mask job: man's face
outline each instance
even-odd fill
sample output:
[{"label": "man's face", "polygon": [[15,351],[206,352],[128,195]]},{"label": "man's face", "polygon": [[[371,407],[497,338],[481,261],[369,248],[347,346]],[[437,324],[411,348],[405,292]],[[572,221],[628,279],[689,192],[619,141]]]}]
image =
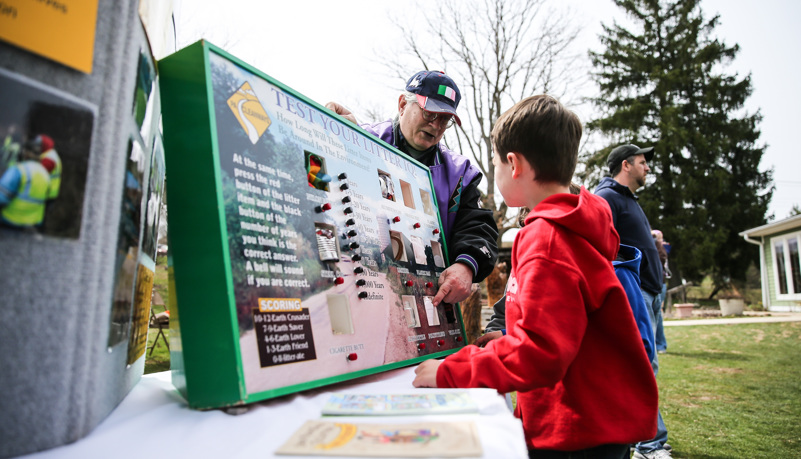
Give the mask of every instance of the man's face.
[{"label": "man's face", "polygon": [[650,169],[643,154],[635,155],[631,163],[626,162],[629,164],[628,175],[630,184],[634,183],[638,184],[637,188],[644,186],[646,182],[646,177]]},{"label": "man's face", "polygon": [[409,145],[415,149],[421,151],[425,151],[438,143],[442,138],[447,128],[447,122],[441,117],[429,122],[422,117],[423,111],[417,103],[408,103],[402,94],[399,99],[399,107],[400,129]]}]

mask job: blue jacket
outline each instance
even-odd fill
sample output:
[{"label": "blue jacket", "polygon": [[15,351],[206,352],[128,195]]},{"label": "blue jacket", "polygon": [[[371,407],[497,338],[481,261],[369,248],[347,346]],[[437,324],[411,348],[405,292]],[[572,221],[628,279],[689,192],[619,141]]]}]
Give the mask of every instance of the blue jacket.
[{"label": "blue jacket", "polygon": [[646,351],[650,360],[653,361],[656,355],[655,348],[655,339],[646,304],[641,292],[640,287],[639,269],[642,257],[641,252],[637,248],[621,244],[618,254],[617,260],[613,261],[615,272],[626,293]]},{"label": "blue jacket", "polygon": [[[466,158],[451,151],[441,143],[433,147],[435,151],[431,164],[426,164],[430,170],[446,244],[451,263],[460,262],[470,266],[474,274],[473,282],[479,282],[486,278],[494,268],[498,251],[496,240],[498,236],[498,230],[491,211],[480,207],[478,185],[483,177],[479,169]],[[406,152],[403,139],[393,120],[388,120],[380,123],[360,125],[365,130],[402,151]]]},{"label": "blue jacket", "polygon": [[605,177],[595,189],[595,194],[602,197],[609,203],[612,213],[614,225],[620,236],[621,244],[636,247],[642,252],[642,261],[639,272],[642,288],[655,295],[661,293],[663,282],[663,268],[651,232],[651,227],[645,214],[637,201],[637,196],[633,194],[629,188],[620,184],[610,177]]}]

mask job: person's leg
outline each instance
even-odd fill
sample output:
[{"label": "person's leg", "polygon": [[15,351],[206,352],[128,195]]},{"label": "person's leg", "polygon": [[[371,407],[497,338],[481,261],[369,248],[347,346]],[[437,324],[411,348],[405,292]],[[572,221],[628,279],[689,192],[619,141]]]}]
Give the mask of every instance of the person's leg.
[{"label": "person's leg", "polygon": [[[641,292],[646,304],[646,310],[647,310],[654,334],[656,333],[656,317],[654,311],[653,305],[658,299],[658,295],[654,295],[654,294],[643,289],[641,289]],[[659,365],[657,355],[655,354],[653,359],[651,363],[655,376],[658,372]]]},{"label": "person's leg", "polygon": [[666,426],[661,415],[661,410],[658,411],[657,426],[657,431],[655,436],[653,439],[643,442],[638,443],[635,447],[636,451],[643,455],[656,450],[663,449],[668,439],[668,434]]},{"label": "person's leg", "polygon": [[[657,431],[656,435],[653,439],[643,442],[638,443],[635,447],[637,453],[643,455],[650,452],[663,449],[668,437],[667,430],[661,415],[661,411],[658,411],[657,424]],[[645,290],[641,290],[644,297],[649,315],[652,321],[652,326],[655,332],[655,322],[654,305],[658,299],[658,295],[655,295]],[[659,365],[656,354],[652,362],[652,367],[655,377],[658,373]]]},{"label": "person's leg", "polygon": [[663,321],[663,315],[662,306],[666,298],[666,291],[667,287],[664,283],[659,299],[655,305],[659,309],[655,312],[656,318],[655,345],[657,352],[664,352],[667,348],[667,344],[664,332]]}]

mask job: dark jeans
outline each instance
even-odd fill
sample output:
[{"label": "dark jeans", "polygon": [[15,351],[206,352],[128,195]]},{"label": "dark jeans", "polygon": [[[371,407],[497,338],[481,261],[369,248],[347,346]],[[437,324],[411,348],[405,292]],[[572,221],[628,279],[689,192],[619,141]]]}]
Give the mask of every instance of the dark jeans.
[{"label": "dark jeans", "polygon": [[577,451],[534,450],[529,450],[529,458],[532,459],[628,459],[630,456],[630,445],[608,444]]}]

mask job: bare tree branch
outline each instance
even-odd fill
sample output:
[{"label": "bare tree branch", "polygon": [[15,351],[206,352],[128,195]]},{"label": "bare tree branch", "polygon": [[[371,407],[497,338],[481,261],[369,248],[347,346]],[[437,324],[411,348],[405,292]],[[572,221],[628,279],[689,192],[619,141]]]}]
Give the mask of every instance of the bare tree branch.
[{"label": "bare tree branch", "polygon": [[448,141],[454,144],[457,151],[469,156],[486,177],[487,191],[483,196],[485,207],[493,209],[501,237],[507,230],[516,227],[517,212],[510,212],[505,203],[495,196],[494,168],[491,161],[491,132],[495,122],[504,111],[523,98],[540,93],[549,93],[560,98],[583,78],[574,65],[581,55],[569,51],[579,32],[568,12],[558,11],[549,7],[549,0],[443,0],[435,4],[418,2],[417,9],[422,17],[405,22],[396,18],[395,22],[404,37],[398,51],[384,54],[378,59],[390,74],[404,80],[421,68],[443,70],[459,85],[463,95],[460,108],[462,124],[447,134]]}]

